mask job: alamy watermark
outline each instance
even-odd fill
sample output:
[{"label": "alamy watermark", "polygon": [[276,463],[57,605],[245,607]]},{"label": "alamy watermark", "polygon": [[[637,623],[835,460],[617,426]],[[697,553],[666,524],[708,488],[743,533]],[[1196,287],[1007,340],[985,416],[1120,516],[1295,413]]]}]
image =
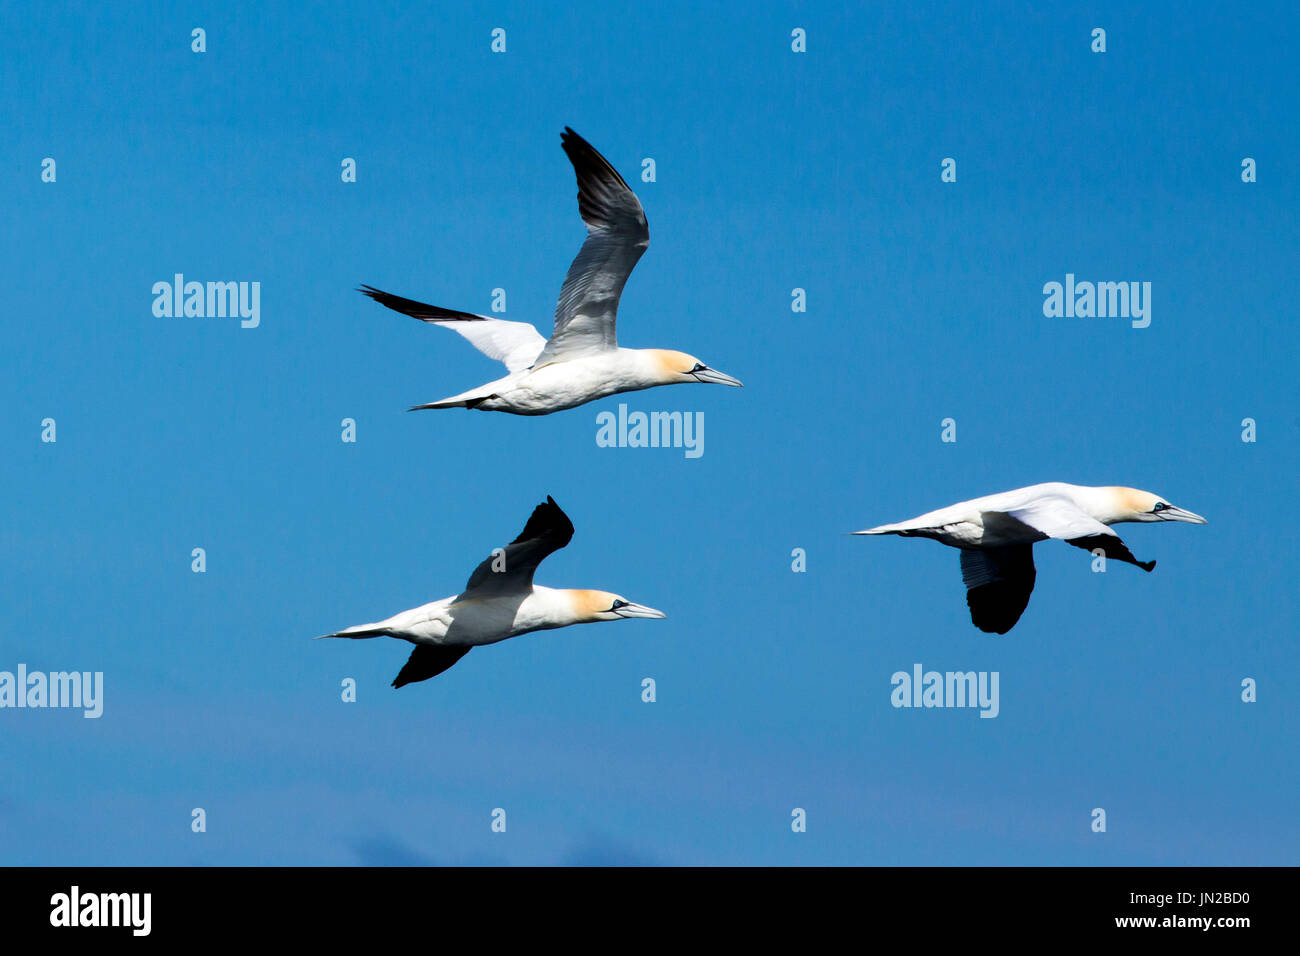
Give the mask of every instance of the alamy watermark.
[{"label": "alamy watermark", "polygon": [[1133,328],[1147,328],[1151,322],[1151,301],[1152,283],[1148,281],[1098,281],[1076,281],[1074,273],[1067,273],[1064,284],[1054,281],[1047,282],[1041,290],[1044,296],[1043,313],[1046,317],[1106,317],[1129,318]]},{"label": "alamy watermark", "polygon": [[203,282],[195,281],[186,282],[183,275],[177,273],[171,282],[164,280],[152,284],[153,314],[158,317],[240,317],[242,328],[256,328],[260,323],[260,281]]},{"label": "alamy watermark", "polygon": [[71,885],[69,893],[56,893],[51,898],[50,924],[54,927],[131,927],[134,937],[148,936],[151,931],[151,893],[102,893],[82,892],[79,886]]},{"label": "alamy watermark", "polygon": [[683,448],[686,459],[700,458],[704,451],[704,412],[628,411],[628,405],[619,403],[617,417],[613,411],[602,411],[595,416],[597,425],[596,444],[600,447],[656,448],[661,447]]},{"label": "alamy watermark", "polygon": [[0,671],[0,708],[82,708],[84,718],[99,718],[103,711],[103,672],[28,672],[26,665],[20,662],[15,672]]},{"label": "alamy watermark", "polygon": [[978,707],[982,718],[996,718],[1000,710],[999,697],[999,672],[950,672],[924,671],[921,663],[915,663],[911,673],[899,671],[892,674],[891,683],[894,688],[891,694],[891,705],[896,708],[924,707],[929,708]]}]

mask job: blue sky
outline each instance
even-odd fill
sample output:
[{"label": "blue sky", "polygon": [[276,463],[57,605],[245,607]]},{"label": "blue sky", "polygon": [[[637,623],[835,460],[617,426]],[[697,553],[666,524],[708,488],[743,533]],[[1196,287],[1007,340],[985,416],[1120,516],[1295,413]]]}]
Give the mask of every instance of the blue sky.
[{"label": "blue sky", "polygon": [[[1085,5],[1071,12],[1024,4],[765,4],[743,11],[666,2],[621,11],[581,0],[564,5],[283,4],[257,14],[220,4],[9,4],[0,36],[0,92],[5,108],[0,237],[8,297],[1,395],[0,669],[103,671],[104,717],[54,710],[0,710],[0,862],[15,864],[663,863],[668,864],[1297,864],[1296,547],[1284,534],[1297,473],[1296,280],[1297,17],[1290,5]],[[493,288],[507,289],[507,317],[548,328],[562,277],[583,236],[559,131],[570,124],[634,183],[650,222],[651,244],[621,299],[620,344],[683,349],[744,380],[745,389],[684,387],[633,393],[544,418],[402,410],[489,380],[499,369],[456,336],[380,308],[353,291],[358,282],[454,308],[487,312]],[[930,542],[843,535],[979,495],[1048,480],[1141,486],[1210,518],[1209,526],[1121,526],[1134,553],[1160,567],[1091,573],[1087,554],[1052,542],[1037,546],[1038,588],[1016,629],[994,638],[970,626],[955,553]],[[543,632],[476,651],[438,679],[392,691],[408,646],[391,641],[313,643],[307,638],[451,594],[549,492],[578,531],[540,570],[539,584],[610,589],[669,612],[668,620]],[[1000,715],[890,707],[891,674],[925,668],[1000,672]],[[1065,277],[1152,282],[1152,323],[1043,317],[1041,287]],[[180,272],[193,279],[261,282],[261,323],[153,316],[151,284]],[[597,413],[628,407],[704,413],[706,452],[596,447]],[[507,29],[507,53],[489,52],[492,28]],[[957,183],[940,183],[942,158],[957,159]],[[342,158],[357,159],[358,182],[340,182]],[[1242,158],[1258,161],[1258,183],[1240,181]],[[1090,832],[1092,808],[1107,809],[1107,833]],[[207,833],[190,832],[191,808],[206,809]],[[343,677],[358,681],[357,703],[339,700]],[[1258,702],[1239,700],[1244,677],[1258,680]],[[190,572],[193,547],[206,548],[207,573]],[[1107,29],[1107,53],[1089,51],[1095,26]],[[793,807],[807,809],[807,833],[790,831]],[[194,26],[207,30],[207,53],[190,52]],[[641,702],[642,678],[656,678],[658,702]],[[344,417],[357,420],[357,443],[339,441]],[[807,572],[791,572],[791,549],[807,549]],[[57,182],[41,183],[42,158],[57,160]],[[657,182],[640,182],[642,158],[655,158]],[[939,441],[945,417],[957,420],[957,443]],[[793,28],[807,30],[807,53],[790,51]],[[507,809],[507,833],[490,832],[495,807]],[[807,290],[807,313],[790,311],[794,287]],[[57,420],[57,443],[40,441],[44,418]]]}]

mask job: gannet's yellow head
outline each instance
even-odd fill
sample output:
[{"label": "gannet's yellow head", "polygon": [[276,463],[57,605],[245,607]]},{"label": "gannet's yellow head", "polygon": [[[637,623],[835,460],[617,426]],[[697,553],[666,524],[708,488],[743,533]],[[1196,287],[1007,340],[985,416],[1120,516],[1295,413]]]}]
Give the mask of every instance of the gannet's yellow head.
[{"label": "gannet's yellow head", "polygon": [[743,383],[731,376],[709,367],[697,358],[686,353],[670,350],[654,349],[649,351],[664,384],[685,383],[693,382],[719,384],[741,387]]},{"label": "gannet's yellow head", "polygon": [[570,594],[575,606],[575,612],[579,623],[610,621],[633,618],[665,619],[667,614],[653,608],[631,602],[614,593],[597,590],[573,590]]},{"label": "gannet's yellow head", "polygon": [[1112,493],[1115,510],[1111,520],[1115,522],[1127,521],[1136,522],[1177,521],[1198,524],[1207,524],[1206,519],[1189,511],[1172,506],[1165,498],[1142,490],[1125,487],[1116,487],[1109,489]]}]

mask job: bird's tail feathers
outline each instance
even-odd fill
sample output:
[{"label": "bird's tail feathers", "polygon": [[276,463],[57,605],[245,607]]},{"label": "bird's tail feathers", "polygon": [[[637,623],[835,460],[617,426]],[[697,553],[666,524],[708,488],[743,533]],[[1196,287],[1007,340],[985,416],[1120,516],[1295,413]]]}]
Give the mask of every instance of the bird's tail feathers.
[{"label": "bird's tail feathers", "polygon": [[384,636],[389,636],[390,632],[388,628],[371,625],[358,625],[341,631],[319,636],[313,639],[345,638],[352,639],[363,639]]},{"label": "bird's tail feathers", "polygon": [[495,393],[491,387],[485,387],[481,387],[439,400],[414,406],[407,410],[410,411],[428,409],[464,408],[473,409],[489,398],[493,397]]},{"label": "bird's tail feathers", "polygon": [[433,402],[412,406],[407,411],[434,409],[465,408],[473,409],[485,399],[483,398],[466,399],[454,397]]}]

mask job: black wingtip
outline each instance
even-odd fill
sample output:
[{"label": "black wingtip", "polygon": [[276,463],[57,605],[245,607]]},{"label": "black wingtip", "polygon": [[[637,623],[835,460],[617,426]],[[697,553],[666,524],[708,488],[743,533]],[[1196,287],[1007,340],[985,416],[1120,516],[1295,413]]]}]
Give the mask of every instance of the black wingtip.
[{"label": "black wingtip", "polygon": [[604,171],[612,175],[622,187],[631,192],[631,188],[612,163],[583,137],[567,126],[561,135],[562,145],[578,175],[581,195],[581,186],[584,173],[588,175]]},{"label": "black wingtip", "polygon": [[1156,564],[1155,559],[1148,562],[1138,562],[1138,566],[1147,572],[1152,572]]},{"label": "black wingtip", "polygon": [[391,308],[395,307],[390,303],[397,298],[384,291],[372,286],[361,284],[355,290],[379,304]]},{"label": "black wingtip", "polygon": [[396,689],[411,683],[424,681],[443,673],[468,653],[471,648],[466,646],[420,645],[414,648],[408,660],[390,685]]},{"label": "black wingtip", "polygon": [[1034,577],[1024,580],[996,580],[967,590],[967,602],[972,623],[981,631],[992,634],[1006,634],[1017,624],[1026,609],[1033,590]]},{"label": "black wingtip", "polygon": [[546,536],[553,536],[561,542],[557,545],[557,549],[566,545],[574,534],[574,527],[571,521],[549,494],[546,501],[536,506],[524,527],[513,543],[529,540]]},{"label": "black wingtip", "polygon": [[566,151],[570,148],[585,148],[594,152],[596,151],[587,140],[570,127],[566,126],[561,134],[561,141]]},{"label": "black wingtip", "polygon": [[385,307],[425,322],[436,323],[455,321],[484,321],[485,317],[474,314],[446,308],[392,294],[362,283],[356,290]]}]

